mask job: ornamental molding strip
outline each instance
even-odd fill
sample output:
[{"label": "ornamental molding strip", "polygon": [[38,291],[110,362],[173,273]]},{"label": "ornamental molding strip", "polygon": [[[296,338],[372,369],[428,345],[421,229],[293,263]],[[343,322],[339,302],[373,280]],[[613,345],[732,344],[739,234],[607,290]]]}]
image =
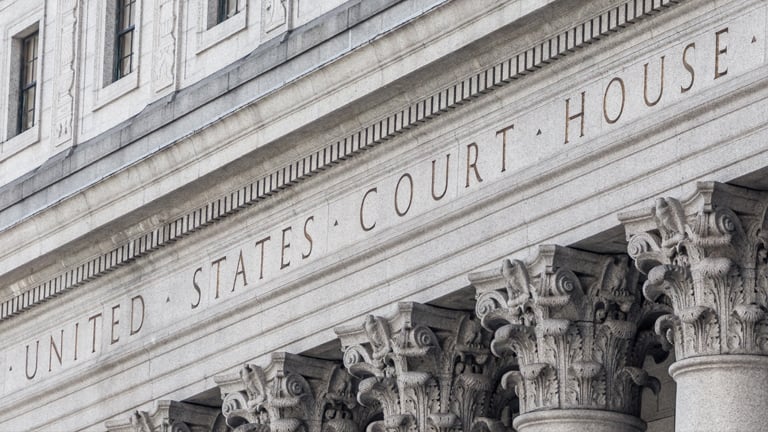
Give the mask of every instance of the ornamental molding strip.
[{"label": "ornamental molding strip", "polygon": [[693,357],[724,354],[768,355],[768,193],[712,182],[700,182],[693,196],[683,202],[673,198],[658,198],[654,208],[619,214],[629,240],[628,250],[638,269],[648,275],[642,291],[648,300],[671,304],[672,311],[658,318],[654,328],[669,344],[673,344],[677,361]]},{"label": "ornamental molding strip", "polygon": [[507,431],[515,398],[512,392],[498,385],[502,375],[516,367],[514,359],[510,357],[501,359],[493,357],[490,352],[490,334],[469,313],[444,309],[413,303],[399,303],[395,314],[387,318],[369,315],[362,324],[335,328],[344,352],[344,365],[351,374],[362,379],[358,387],[357,400],[365,406],[380,407],[384,418],[368,425],[367,432],[447,431]]},{"label": "ornamental molding strip", "polygon": [[363,432],[365,427],[378,412],[377,407],[369,408],[358,403],[355,396],[358,381],[348,374],[338,362],[323,360],[282,352],[273,353],[270,364],[264,368],[250,364],[243,366],[238,373],[213,377],[221,391],[223,400],[221,412],[226,419],[226,424],[236,432],[258,431],[265,432]]},{"label": "ornamental molding strip", "polygon": [[656,15],[684,0],[630,0],[566,30],[556,34],[497,64],[456,82],[440,91],[389,115],[349,135],[343,137],[230,193],[178,217],[117,247],[110,251],[88,260],[36,286],[5,300],[0,303],[0,321],[7,320],[35,306],[91,281],[96,278],[177,241],[181,238],[223,219],[314,175],[447,112],[547,66],[554,61],[621,30],[643,19]]},{"label": "ornamental molding strip", "polygon": [[669,311],[667,307],[642,301],[638,272],[632,268],[626,256],[600,255],[559,246],[539,246],[538,255],[530,262],[504,260],[500,269],[470,274],[468,278],[477,291],[476,313],[485,328],[495,331],[491,345],[492,353],[501,358],[516,358],[520,369],[505,374],[500,381],[504,387],[514,389],[520,400],[520,415],[543,410],[590,409],[639,416],[642,387],[648,387],[658,394],[660,383],[641,368],[646,356],[653,355],[658,363],[667,357],[661,343],[651,330],[655,318]]}]

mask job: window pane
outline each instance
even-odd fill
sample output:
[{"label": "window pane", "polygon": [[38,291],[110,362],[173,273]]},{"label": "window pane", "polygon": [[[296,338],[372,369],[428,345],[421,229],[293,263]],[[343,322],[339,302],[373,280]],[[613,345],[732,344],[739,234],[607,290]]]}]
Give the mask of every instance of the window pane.
[{"label": "window pane", "polygon": [[28,121],[27,128],[32,126],[34,123],[34,111],[35,105],[36,87],[30,87],[26,92],[26,103],[25,108],[27,112],[27,117]]},{"label": "window pane", "polygon": [[227,17],[230,17],[237,13],[237,0],[227,0]]},{"label": "window pane", "polygon": [[115,81],[132,72],[134,19],[135,4],[135,0],[117,0],[116,18],[114,64],[114,75],[113,80]]},{"label": "window pane", "polygon": [[220,23],[238,13],[238,0],[218,0],[217,15],[217,23]]},{"label": "window pane", "polygon": [[35,120],[35,103],[36,87],[37,65],[38,33],[36,32],[31,35],[23,39],[21,45],[21,50],[19,82],[18,117],[17,131],[20,133],[34,126]]}]

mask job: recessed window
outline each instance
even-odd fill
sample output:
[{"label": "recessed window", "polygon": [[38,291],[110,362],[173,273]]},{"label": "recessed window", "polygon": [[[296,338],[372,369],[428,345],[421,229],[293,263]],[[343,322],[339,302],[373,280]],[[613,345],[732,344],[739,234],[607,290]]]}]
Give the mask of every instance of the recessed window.
[{"label": "recessed window", "polygon": [[207,12],[205,22],[208,24],[203,28],[210,29],[226,21],[240,13],[244,8],[241,4],[244,0],[204,0],[207,4]]},{"label": "recessed window", "polygon": [[114,82],[129,74],[133,71],[134,65],[134,45],[135,23],[134,19],[135,13],[135,0],[117,0],[115,15],[116,19],[115,24],[115,44],[114,57],[113,80]]},{"label": "recessed window", "polygon": [[233,16],[239,12],[238,7],[238,0],[217,0],[218,2],[216,24],[220,23],[229,18]]},{"label": "recessed window", "polygon": [[0,137],[0,141],[12,138],[38,126],[40,113],[39,106],[40,90],[41,46],[40,48],[41,39],[38,22],[36,22],[15,33],[10,40],[10,67],[8,77],[7,121],[6,136]]},{"label": "recessed window", "polygon": [[20,84],[19,93],[17,121],[17,135],[33,127],[36,121],[35,110],[35,106],[37,87],[38,51],[38,47],[39,33],[37,31],[21,39],[21,51],[19,80]]}]

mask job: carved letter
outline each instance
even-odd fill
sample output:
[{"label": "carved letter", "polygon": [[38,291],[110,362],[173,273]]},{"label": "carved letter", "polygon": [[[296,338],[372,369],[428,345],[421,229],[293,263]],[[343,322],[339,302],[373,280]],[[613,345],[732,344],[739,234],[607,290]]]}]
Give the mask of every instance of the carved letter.
[{"label": "carved letter", "polygon": [[[469,187],[470,172],[470,168],[472,168],[475,174],[476,179],[479,183],[483,181],[480,175],[476,165],[479,157],[479,149],[476,143],[471,143],[467,145],[467,158],[466,179],[465,188]],[[474,158],[471,158],[471,154],[470,149],[474,149]],[[469,161],[472,159],[472,162]]]},{"label": "carved letter", "polygon": [[569,141],[569,122],[576,119],[576,118],[580,118],[580,137],[584,137],[584,112],[585,96],[585,92],[581,92],[580,96],[581,98],[581,111],[573,115],[570,114],[570,98],[566,99],[565,104],[565,114],[566,118],[565,125],[565,137],[564,144],[567,144]]},{"label": "carved letter", "polygon": [[52,362],[53,354],[55,353],[58,360],[60,367],[62,364],[63,342],[63,338],[64,330],[61,328],[59,344],[61,347],[61,352],[56,344],[54,339],[52,335],[50,336],[49,357],[49,372],[53,371],[52,370]]},{"label": "carved letter", "polygon": [[29,345],[26,346],[26,359],[25,370],[26,378],[32,380],[35,376],[37,371],[38,365],[39,345],[39,341],[40,340],[36,341],[35,365],[33,373],[32,372],[31,376],[28,370],[29,360]]},{"label": "carved letter", "polygon": [[[608,124],[612,124],[616,123],[622,115],[625,104],[625,85],[622,79],[618,77],[616,77],[611,80],[606,88],[604,95],[603,105],[604,117]],[[607,98],[608,92],[615,81],[619,84],[621,92],[621,103],[620,108],[618,114],[614,118],[610,118],[607,111]]]},{"label": "carved letter", "polygon": [[[409,173],[404,173],[400,178],[397,183],[394,196],[394,206],[397,214],[401,217],[406,215],[410,208],[412,203],[413,195],[413,179]],[[401,211],[398,202],[398,197],[401,183],[404,178],[407,178],[410,184],[409,191],[409,195],[408,204],[404,211]]]},{"label": "carved letter", "polygon": [[287,227],[282,230],[281,255],[281,262],[280,269],[282,270],[290,265],[290,260],[287,262],[285,262],[285,251],[290,248],[290,242],[286,242],[286,233],[290,233],[292,229],[291,227]]},{"label": "carved letter", "polygon": [[496,136],[502,135],[502,165],[501,172],[506,172],[506,159],[507,137],[507,131],[514,129],[514,124],[501,129],[496,132]]},{"label": "carved letter", "polygon": [[115,343],[119,341],[119,336],[115,337],[115,329],[119,323],[119,319],[116,319],[116,311],[119,310],[120,306],[119,304],[112,307],[112,320],[110,336],[110,345]]},{"label": "carved letter", "polygon": [[371,230],[376,226],[376,222],[369,226],[365,224],[363,216],[363,210],[366,199],[370,193],[377,193],[377,188],[375,187],[370,189],[365,193],[361,202],[360,211],[360,224],[363,230],[367,232]]},{"label": "carved letter", "polygon": [[220,285],[220,272],[221,262],[226,261],[226,256],[224,256],[212,262],[211,265],[216,265],[216,272],[215,293],[215,299],[219,299]]},{"label": "carved letter", "polygon": [[433,200],[437,201],[443,198],[447,192],[450,161],[450,152],[446,156],[445,184],[443,190],[440,195],[437,195],[435,191],[435,170],[436,160],[432,160],[432,182],[431,189]]},{"label": "carved letter", "polygon": [[[137,295],[131,299],[131,313],[130,334],[131,336],[139,332],[143,326],[144,320],[145,305],[143,297],[141,295]],[[141,318],[138,324],[138,328],[134,326],[134,319],[136,308],[137,299],[140,304],[140,316]]]},{"label": "carved letter", "polygon": [[243,280],[243,287],[247,286],[247,279],[245,271],[243,259],[242,250],[240,250],[237,264],[236,271],[233,282],[232,291],[234,293],[238,276],[241,275]]},{"label": "carved letter", "polygon": [[268,236],[256,242],[255,245],[256,247],[260,247],[260,263],[259,280],[263,279],[264,257],[264,252],[265,244],[266,242],[271,240],[271,236]]},{"label": "carved letter", "polygon": [[688,91],[693,87],[695,79],[695,73],[692,65],[688,62],[687,58],[687,54],[689,49],[695,49],[695,43],[691,43],[685,47],[683,51],[682,60],[684,66],[691,76],[689,85],[686,87],[681,86],[681,93],[684,93]]},{"label": "carved letter", "polygon": [[197,268],[194,273],[193,278],[193,287],[197,293],[198,298],[196,302],[191,304],[191,309],[195,309],[196,308],[200,305],[201,299],[201,289],[196,280],[198,274],[202,272],[202,268]]},{"label": "carved letter", "polygon": [[665,56],[661,56],[660,61],[661,61],[660,70],[660,76],[659,93],[657,97],[654,101],[650,101],[648,97],[648,63],[644,63],[644,101],[647,106],[651,107],[656,105],[661,99],[663,94],[664,88],[664,66]]},{"label": "carved letter", "polygon": [[720,36],[723,34],[727,34],[729,29],[727,27],[720,30],[715,33],[716,44],[715,45],[715,75],[714,79],[717,79],[729,73],[727,67],[721,71],[720,68],[720,54],[727,54],[727,46],[720,48]]},{"label": "carved letter", "polygon": [[88,318],[90,319],[88,321],[93,323],[92,330],[92,353],[95,353],[96,335],[96,326],[97,328],[96,321],[97,319],[102,317],[102,313],[98,313]]},{"label": "carved letter", "polygon": [[309,249],[306,253],[302,253],[302,259],[306,259],[307,258],[311,255],[313,248],[313,239],[309,233],[308,230],[308,225],[310,221],[314,221],[314,216],[310,216],[305,220],[304,229],[304,235],[308,242],[309,248]]}]

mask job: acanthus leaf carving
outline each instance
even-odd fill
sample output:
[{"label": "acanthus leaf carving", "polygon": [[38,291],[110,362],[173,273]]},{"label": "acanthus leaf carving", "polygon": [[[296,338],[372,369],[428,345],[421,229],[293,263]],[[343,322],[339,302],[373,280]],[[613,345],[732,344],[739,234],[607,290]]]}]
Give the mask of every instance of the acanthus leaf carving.
[{"label": "acanthus leaf carving", "polygon": [[[607,410],[635,415],[639,412],[640,385],[622,370],[629,368],[640,368],[647,353],[661,361],[663,344],[654,334],[651,327],[656,316],[669,312],[667,308],[642,301],[638,273],[632,269],[626,257],[600,255],[557,246],[541,246],[536,256],[529,262],[505,260],[498,272],[492,271],[470,274],[479,301],[486,300],[482,307],[482,324],[495,332],[490,346],[493,354],[501,358],[516,357],[520,371],[512,371],[503,376],[502,387],[515,390],[520,400],[520,412],[566,408]],[[656,240],[652,236],[635,243],[638,250],[645,253]],[[674,236],[679,227],[670,222],[669,236]],[[637,327],[642,321],[644,328]]]},{"label": "acanthus leaf carving", "polygon": [[443,309],[412,303],[399,303],[396,315],[387,318],[371,316],[366,317],[361,325],[336,328],[345,353],[345,365],[352,374],[363,377],[359,387],[358,400],[361,404],[380,404],[384,420],[370,426],[369,430],[441,432],[469,430],[477,418],[498,419],[502,410],[514,403],[511,393],[496,385],[502,374],[515,366],[513,361],[505,362],[490,355],[490,334],[468,313]]},{"label": "acanthus leaf carving", "polygon": [[202,430],[213,430],[219,416],[219,410],[207,407],[169,400],[158,400],[151,411],[137,410],[122,420],[106,421],[105,426],[108,432],[190,432]]},{"label": "acanthus leaf carving", "polygon": [[[273,353],[271,363],[266,368],[250,364],[241,367],[240,373],[215,377],[223,395],[222,411],[230,427],[240,429],[279,432],[361,432],[380,409],[375,403],[373,407],[357,402],[355,395],[359,381],[344,371],[341,364],[333,361],[316,359],[287,353]],[[344,361],[354,362],[353,358]]]},{"label": "acanthus leaf carving", "polygon": [[621,216],[629,238],[629,252],[637,268],[649,276],[642,291],[648,300],[670,302],[673,316],[660,317],[656,328],[668,343],[674,344],[677,360],[704,355],[725,354],[768,354],[768,325],[766,313],[768,305],[768,280],[766,276],[766,249],[768,194],[717,183],[699,183],[695,195],[685,203],[673,198],[659,198],[650,210]]}]

